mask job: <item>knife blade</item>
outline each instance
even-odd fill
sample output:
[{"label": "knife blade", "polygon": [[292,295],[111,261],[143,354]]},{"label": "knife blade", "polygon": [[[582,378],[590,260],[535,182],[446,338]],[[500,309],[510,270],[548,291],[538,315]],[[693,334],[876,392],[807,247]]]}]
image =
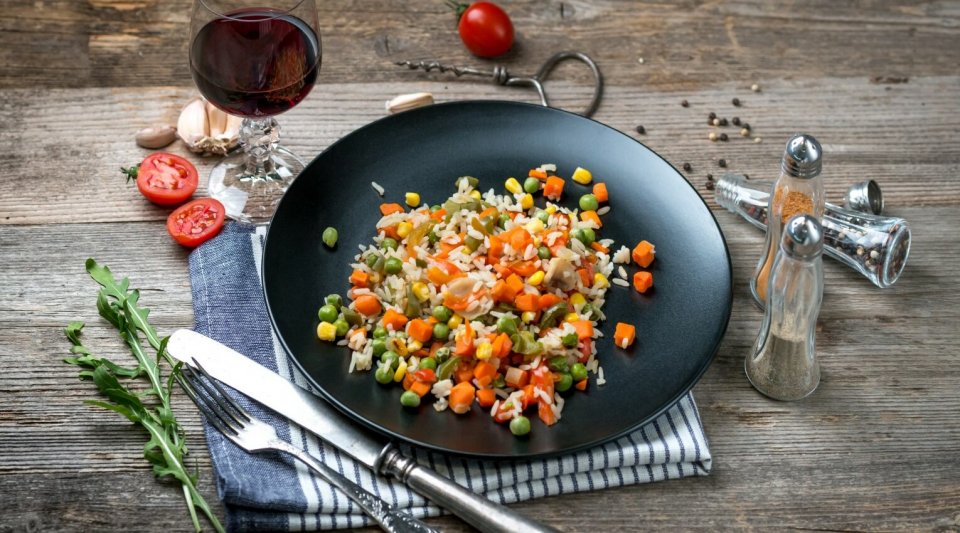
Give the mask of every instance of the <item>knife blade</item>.
[{"label": "knife blade", "polygon": [[321,398],[221,343],[191,330],[179,329],[170,336],[167,346],[168,353],[176,359],[192,366],[195,359],[211,376],[295,422],[315,435],[371,468],[375,473],[393,476],[415,491],[456,515],[479,530],[494,533],[513,533],[517,531],[556,532],[553,528],[532,520],[469,490],[404,456],[382,437],[358,425],[337,411]]}]

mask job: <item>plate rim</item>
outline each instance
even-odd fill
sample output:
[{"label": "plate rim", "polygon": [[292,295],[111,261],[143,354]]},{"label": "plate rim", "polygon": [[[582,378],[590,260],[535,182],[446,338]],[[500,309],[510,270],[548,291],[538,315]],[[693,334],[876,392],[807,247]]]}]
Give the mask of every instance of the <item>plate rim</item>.
[{"label": "plate rim", "polygon": [[[732,314],[734,285],[732,260],[726,237],[713,211],[686,176],[660,154],[642,142],[619,130],[593,118],[580,115],[563,109],[524,102],[490,99],[470,99],[438,103],[379,118],[349,132],[332,143],[315,156],[294,179],[288,187],[288,191],[308,168],[329,151],[356,134],[407,113],[416,113],[423,109],[458,107],[469,105],[500,105],[532,108],[571,115],[594,123],[636,143],[668,165],[693,191],[711,218],[719,233],[726,261],[729,297],[726,305],[724,322],[714,346],[709,355],[691,378],[676,394],[646,417],[615,434],[610,434],[577,445],[554,450],[526,453],[479,453],[448,448],[417,440],[376,424],[355,412],[327,392],[307,371],[289,347],[278,328],[267,292],[266,277],[266,257],[273,225],[273,215],[265,233],[260,268],[262,294],[273,333],[286,354],[301,374],[323,399],[332,405],[346,418],[387,438],[392,442],[399,442],[440,453],[476,459],[501,460],[523,460],[544,458],[573,453],[612,442],[639,429],[659,417],[675,405],[694,388],[716,359],[729,327]],[[285,194],[277,205],[278,211],[284,200]]]}]

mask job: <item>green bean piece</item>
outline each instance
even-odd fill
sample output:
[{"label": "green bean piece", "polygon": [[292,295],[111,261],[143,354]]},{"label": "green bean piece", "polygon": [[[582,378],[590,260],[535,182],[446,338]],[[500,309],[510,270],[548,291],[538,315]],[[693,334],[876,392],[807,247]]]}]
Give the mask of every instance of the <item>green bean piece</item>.
[{"label": "green bean piece", "polygon": [[321,321],[326,322],[332,323],[337,320],[339,314],[336,308],[332,305],[326,304],[321,307],[318,312],[318,316]]},{"label": "green bean piece", "polygon": [[393,381],[393,377],[394,373],[388,365],[378,367],[375,373],[375,378],[377,382],[383,385],[389,384]]},{"label": "green bean piece", "polygon": [[434,355],[438,364],[442,364],[448,360],[451,354],[451,350],[447,347],[440,347]]},{"label": "green bean piece", "polygon": [[436,232],[432,231],[427,235],[430,244],[436,244],[440,239]]},{"label": "green bean piece", "polygon": [[570,373],[573,379],[578,382],[583,380],[587,378],[587,372],[586,368],[584,364],[579,362],[572,365],[570,369]]},{"label": "green bean piece", "polygon": [[475,188],[479,183],[479,179],[471,176],[462,176],[456,180],[455,184],[458,188],[460,186],[460,182],[465,179],[471,187]]},{"label": "green bean piece", "polygon": [[400,259],[395,257],[392,257],[385,260],[385,269],[386,273],[394,275],[400,273],[403,268],[403,263]]},{"label": "green bean piece", "polygon": [[549,248],[542,245],[538,247],[538,257],[541,259],[550,259],[552,256],[551,252]]},{"label": "green bean piece", "polygon": [[569,371],[569,366],[566,360],[565,356],[560,355],[554,357],[549,360],[548,366],[552,371],[556,372],[565,373]]},{"label": "green bean piece", "polygon": [[599,207],[599,202],[596,196],[588,193],[583,195],[579,200],[579,206],[581,210],[586,211],[596,211]]},{"label": "green bean piece", "polygon": [[521,331],[518,333],[510,336],[513,345],[512,349],[514,352],[529,356],[535,356],[543,352],[543,345],[535,339],[533,333],[528,331]]},{"label": "green bean piece", "polygon": [[448,379],[457,368],[461,359],[459,356],[453,356],[440,364],[436,373],[439,380]]},{"label": "green bean piece", "polygon": [[428,264],[427,261],[424,260],[420,258],[415,258],[415,263],[418,267],[423,268],[427,268]]},{"label": "green bean piece", "polygon": [[516,317],[509,315],[503,315],[497,319],[496,325],[498,333],[506,333],[509,335],[514,335],[518,333],[518,327]]},{"label": "green bean piece", "polygon": [[408,390],[404,391],[400,398],[401,405],[405,407],[413,408],[419,406],[421,402],[421,397],[412,391]]},{"label": "green bean piece", "polygon": [[432,313],[433,317],[439,321],[445,323],[449,321],[453,314],[452,310],[443,305],[438,305],[433,308]]},{"label": "green bean piece", "polygon": [[531,424],[529,419],[525,416],[521,415],[512,419],[509,424],[509,427],[512,434],[516,436],[523,436],[528,434],[531,429]]},{"label": "green bean piece", "polygon": [[523,181],[523,190],[527,193],[534,194],[540,190],[540,182],[537,178],[529,177]]},{"label": "green bean piece", "polygon": [[468,235],[464,240],[465,245],[470,252],[474,252],[479,248],[483,241],[479,239],[474,238],[473,236]]},{"label": "green bean piece", "polygon": [[394,239],[390,237],[385,237],[381,243],[381,248],[386,249],[391,249],[396,250],[398,247],[398,242]]},{"label": "green bean piece", "polygon": [[426,357],[422,359],[421,358],[418,368],[422,370],[429,369],[436,370],[437,364],[436,360],[430,357]]},{"label": "green bean piece", "polygon": [[406,303],[404,309],[404,314],[409,318],[415,318],[419,317],[422,311],[421,303],[414,293],[412,287],[408,285]]},{"label": "green bean piece", "polygon": [[439,322],[433,326],[433,335],[435,339],[440,340],[446,340],[449,336],[450,332],[450,328],[447,324],[442,322]]},{"label": "green bean piece", "polygon": [[570,373],[560,373],[560,379],[554,383],[555,390],[562,393],[570,389],[573,383],[573,379]]},{"label": "green bean piece", "polygon": [[327,227],[322,234],[322,241],[327,247],[332,248],[336,245],[338,238],[338,232],[335,228],[331,227]]},{"label": "green bean piece", "polygon": [[498,218],[497,223],[498,227],[503,228],[505,228],[506,223],[511,220],[509,216],[505,214],[501,214]]},{"label": "green bean piece", "polygon": [[338,311],[342,306],[342,297],[338,294],[330,294],[325,297],[325,304],[334,306]]},{"label": "green bean piece", "polygon": [[378,357],[382,356],[383,353],[386,352],[386,344],[384,339],[374,339],[370,342],[372,342],[372,350],[373,356]]},{"label": "green bean piece", "polygon": [[332,323],[336,328],[336,334],[338,337],[342,337],[346,335],[350,328],[349,324],[346,320],[342,318],[338,318]]},{"label": "green bean piece", "polygon": [[565,302],[560,302],[550,307],[543,315],[539,325],[541,329],[553,327],[565,317],[569,312],[569,305]]},{"label": "green bean piece", "polygon": [[441,207],[440,205],[431,205],[430,208],[430,212],[433,213],[438,211],[442,208]]},{"label": "green bean piece", "polygon": [[579,340],[576,333],[570,333],[563,336],[561,340],[564,347],[571,348],[577,348]]},{"label": "green bean piece", "polygon": [[505,378],[500,374],[498,374],[495,378],[492,383],[492,387],[495,388],[505,388],[506,386]]},{"label": "green bean piece", "polygon": [[361,315],[357,312],[353,310],[345,306],[340,309],[344,319],[349,325],[354,326],[359,326],[363,323],[363,319]]}]

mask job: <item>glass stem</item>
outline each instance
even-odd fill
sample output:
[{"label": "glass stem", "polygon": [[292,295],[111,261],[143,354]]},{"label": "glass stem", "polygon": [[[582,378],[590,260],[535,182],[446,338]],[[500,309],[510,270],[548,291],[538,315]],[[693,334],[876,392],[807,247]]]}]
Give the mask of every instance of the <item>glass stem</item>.
[{"label": "glass stem", "polygon": [[280,130],[279,124],[274,117],[266,117],[262,118],[244,118],[240,130],[240,137],[239,141],[246,155],[245,170],[244,175],[253,177],[250,180],[268,180],[275,179],[275,162],[273,156],[278,145]]}]

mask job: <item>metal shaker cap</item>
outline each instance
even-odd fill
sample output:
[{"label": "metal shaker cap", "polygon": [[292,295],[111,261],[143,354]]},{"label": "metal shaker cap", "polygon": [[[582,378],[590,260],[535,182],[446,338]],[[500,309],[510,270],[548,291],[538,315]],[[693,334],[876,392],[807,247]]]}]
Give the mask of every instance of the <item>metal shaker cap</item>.
[{"label": "metal shaker cap", "polygon": [[878,184],[873,180],[869,180],[854,184],[848,190],[844,200],[844,205],[847,209],[880,215],[883,209],[883,199],[881,190]]},{"label": "metal shaker cap", "polygon": [[822,254],[823,248],[823,231],[820,223],[816,218],[805,214],[792,217],[784,227],[784,232],[781,245],[783,252],[796,259],[813,259]]},{"label": "metal shaker cap", "polygon": [[787,142],[781,165],[784,173],[794,177],[807,179],[816,177],[820,174],[822,165],[821,159],[822,151],[821,146],[815,138],[806,134],[796,134]]}]

